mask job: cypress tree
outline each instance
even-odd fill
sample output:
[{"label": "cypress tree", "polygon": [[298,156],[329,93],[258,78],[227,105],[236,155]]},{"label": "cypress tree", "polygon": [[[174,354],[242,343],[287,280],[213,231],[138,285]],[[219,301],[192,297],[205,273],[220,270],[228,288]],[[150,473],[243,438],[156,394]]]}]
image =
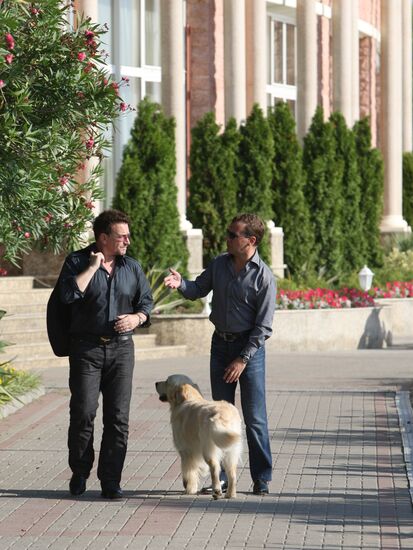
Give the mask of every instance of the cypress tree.
[{"label": "cypress tree", "polygon": [[273,174],[272,181],[273,207],[276,225],[282,226],[284,233],[284,258],[290,273],[299,276],[305,266],[310,267],[314,244],[313,228],[310,222],[310,217],[308,207],[304,197],[305,176],[302,165],[302,151],[296,135],[295,121],[287,103],[279,102],[274,109],[269,110],[268,121],[274,141]]},{"label": "cypress tree", "polygon": [[336,146],[333,127],[331,122],[325,122],[322,108],[318,107],[314,116],[308,132],[304,139],[303,156],[303,164],[306,175],[306,183],[305,194],[308,201],[310,212],[310,217],[314,228],[315,248],[317,263],[316,267],[325,269],[328,275],[337,276],[342,270],[342,259],[343,243],[341,230],[342,226],[341,220],[342,200],[340,192],[340,182],[342,178],[343,164],[341,160],[336,158]]},{"label": "cypress tree", "polygon": [[358,165],[361,182],[362,210],[361,208],[363,231],[366,243],[366,262],[372,266],[378,266],[382,265],[383,259],[383,251],[380,239],[380,224],[383,212],[384,173],[383,162],[380,152],[376,149],[371,147],[371,132],[369,118],[363,118],[355,123],[353,130],[355,137],[355,141]]},{"label": "cypress tree", "polygon": [[138,259],[146,270],[152,267],[163,269],[179,263],[180,270],[186,271],[188,254],[179,225],[179,215],[177,207],[177,189],[175,183],[176,166],[174,129],[175,125],[174,119],[165,116],[159,105],[146,98],[138,105],[138,114],[131,132],[131,136],[124,149],[122,165],[117,178],[116,192],[113,206],[127,213],[131,221],[131,244],[129,248],[131,255]]},{"label": "cypress tree", "polygon": [[362,218],[360,210],[361,206],[361,180],[358,167],[355,140],[355,136],[352,130],[348,128],[344,117],[341,113],[335,112],[330,116],[330,120],[333,126],[336,144],[336,159],[342,162],[343,166],[341,185],[341,193],[343,198],[341,218],[342,228],[342,233],[345,237],[345,241],[343,244],[343,270],[348,273],[361,269],[366,260],[366,245],[362,222]]},{"label": "cypress tree", "polygon": [[411,228],[413,225],[413,152],[405,152],[403,155],[403,216]]},{"label": "cypress tree", "polygon": [[203,245],[205,265],[214,257],[225,251],[225,232],[227,226],[236,213],[236,198],[237,186],[235,177],[234,164],[236,160],[239,142],[239,133],[234,119],[230,119],[224,132],[220,134],[220,127],[216,122],[214,113],[207,113],[192,130],[192,138],[190,158],[191,176],[189,183],[190,193],[188,204],[188,217],[194,226],[202,229],[204,241]]},{"label": "cypress tree", "polygon": [[[261,108],[255,104],[244,125],[240,127],[241,138],[239,151],[238,178],[239,185],[238,190],[238,212],[244,212],[255,213],[265,221],[272,220],[273,216],[271,186],[272,175],[273,141],[269,126]],[[268,235],[265,236],[258,250],[265,261],[269,262],[269,246]]]}]

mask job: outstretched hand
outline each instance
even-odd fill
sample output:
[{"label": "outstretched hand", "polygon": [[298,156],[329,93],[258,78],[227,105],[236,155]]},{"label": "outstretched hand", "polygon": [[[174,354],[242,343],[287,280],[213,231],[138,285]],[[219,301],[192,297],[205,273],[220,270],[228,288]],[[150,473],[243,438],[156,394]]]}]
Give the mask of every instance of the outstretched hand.
[{"label": "outstretched hand", "polygon": [[176,271],[172,268],[169,268],[170,274],[164,278],[164,282],[165,286],[172,289],[176,289],[180,287],[182,282],[182,277],[180,273]]}]

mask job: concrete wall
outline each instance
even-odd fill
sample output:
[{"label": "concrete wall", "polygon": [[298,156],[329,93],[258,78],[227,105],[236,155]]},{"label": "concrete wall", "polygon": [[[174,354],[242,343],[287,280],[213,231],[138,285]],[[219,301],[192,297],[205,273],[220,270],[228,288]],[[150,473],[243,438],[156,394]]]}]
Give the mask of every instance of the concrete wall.
[{"label": "concrete wall", "polygon": [[[311,310],[287,310],[277,311],[274,318],[273,335],[267,342],[267,350],[272,351],[323,351],[334,350],[379,349],[385,347],[395,338],[413,336],[413,299],[396,299],[394,300],[381,300],[377,307],[370,308]],[[159,344],[165,345],[187,344],[189,354],[199,353],[208,354],[210,350],[210,342],[213,331],[213,327],[206,315],[161,315],[152,317],[152,325],[148,331],[157,335]]]}]

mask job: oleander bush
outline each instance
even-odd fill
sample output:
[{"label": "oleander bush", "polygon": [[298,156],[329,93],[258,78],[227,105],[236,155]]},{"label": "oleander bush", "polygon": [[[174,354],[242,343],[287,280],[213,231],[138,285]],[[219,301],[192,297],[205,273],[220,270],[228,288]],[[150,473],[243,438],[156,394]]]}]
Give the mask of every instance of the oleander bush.
[{"label": "oleander bush", "polygon": [[93,23],[88,19],[78,18],[74,26],[68,23],[73,14],[71,3],[58,0],[25,1],[1,0],[0,5],[0,244],[4,250],[4,259],[18,265],[21,255],[28,252],[37,244],[57,252],[63,249],[72,249],[78,246],[93,215],[92,209],[96,200],[103,196],[99,180],[101,173],[101,161],[110,144],[105,137],[107,128],[120,113],[131,108],[121,100],[119,88],[128,81],[115,82],[111,79],[110,68],[106,64],[106,55],[101,48],[103,36],[108,29]]},{"label": "oleander bush", "polygon": [[[19,397],[25,393],[38,387],[40,383],[40,378],[38,375],[24,371],[14,369],[10,361],[0,361],[0,407],[14,399],[19,400]],[[5,347],[11,344],[4,341],[0,340],[0,352],[3,352]],[[6,312],[4,310],[0,310],[0,321]]]}]

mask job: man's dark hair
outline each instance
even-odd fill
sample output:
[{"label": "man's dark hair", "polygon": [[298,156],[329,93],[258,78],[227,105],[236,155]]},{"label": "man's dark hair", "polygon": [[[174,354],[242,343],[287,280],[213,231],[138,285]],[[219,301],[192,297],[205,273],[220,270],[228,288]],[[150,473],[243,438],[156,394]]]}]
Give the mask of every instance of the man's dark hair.
[{"label": "man's dark hair", "polygon": [[247,213],[242,213],[237,215],[232,219],[231,224],[239,222],[246,224],[246,227],[244,233],[245,236],[256,236],[256,246],[258,247],[264,235],[265,231],[265,227],[264,223],[259,216],[255,214]]},{"label": "man's dark hair", "polygon": [[113,209],[109,209],[102,212],[95,218],[93,225],[93,229],[95,237],[95,240],[97,240],[100,234],[104,233],[108,235],[110,234],[112,224],[121,223],[125,223],[129,225],[130,223],[128,216],[124,213],[118,210]]}]

